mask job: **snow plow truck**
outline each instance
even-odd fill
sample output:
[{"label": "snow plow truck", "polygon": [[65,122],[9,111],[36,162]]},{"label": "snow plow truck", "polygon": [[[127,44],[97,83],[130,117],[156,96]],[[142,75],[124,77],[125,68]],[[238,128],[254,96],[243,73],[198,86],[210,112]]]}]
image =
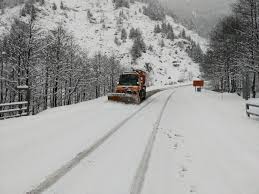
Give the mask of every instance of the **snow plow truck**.
[{"label": "snow plow truck", "polygon": [[146,97],[146,78],[147,76],[145,72],[141,70],[134,70],[131,72],[126,72],[120,75],[119,81],[115,89],[115,93],[112,93],[108,94],[108,100],[121,102],[128,103],[140,104]]}]

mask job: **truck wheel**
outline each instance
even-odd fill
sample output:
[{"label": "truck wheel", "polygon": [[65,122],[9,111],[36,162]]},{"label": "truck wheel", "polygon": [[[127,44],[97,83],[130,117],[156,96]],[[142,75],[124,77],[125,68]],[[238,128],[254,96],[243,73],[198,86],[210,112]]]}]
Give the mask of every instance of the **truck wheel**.
[{"label": "truck wheel", "polygon": [[137,97],[135,104],[136,102],[136,104],[140,104],[142,100],[141,99],[140,93]]},{"label": "truck wheel", "polygon": [[147,91],[143,90],[141,92],[141,101],[145,100],[146,98],[146,92]]},{"label": "truck wheel", "polygon": [[143,95],[143,100],[147,99],[146,98],[146,90],[144,90]]}]

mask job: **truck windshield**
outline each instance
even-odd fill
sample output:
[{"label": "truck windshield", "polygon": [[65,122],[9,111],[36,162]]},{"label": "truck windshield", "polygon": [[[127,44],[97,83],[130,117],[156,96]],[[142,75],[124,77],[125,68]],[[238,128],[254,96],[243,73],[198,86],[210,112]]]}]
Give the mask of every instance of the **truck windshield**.
[{"label": "truck windshield", "polygon": [[132,86],[136,86],[138,85],[137,81],[138,83],[138,76],[133,74],[123,74],[125,75],[121,75],[119,81],[119,85]]}]

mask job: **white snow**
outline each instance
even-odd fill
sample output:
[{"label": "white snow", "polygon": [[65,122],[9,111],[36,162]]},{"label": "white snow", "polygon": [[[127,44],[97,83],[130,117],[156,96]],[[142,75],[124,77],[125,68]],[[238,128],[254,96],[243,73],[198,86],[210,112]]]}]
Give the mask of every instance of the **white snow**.
[{"label": "white snow", "polygon": [[84,160],[64,178],[44,193],[76,193],[78,194],[83,193],[114,194],[129,193],[131,185],[133,179],[138,165],[146,146],[148,139],[159,114],[161,107],[171,91],[167,91],[160,94],[161,96],[157,97],[152,106],[149,106],[142,111],[131,120],[111,138],[105,143],[95,152],[91,156]]},{"label": "white snow", "polygon": [[246,110],[250,113],[254,113],[253,114],[259,115],[259,98],[254,98],[256,99],[250,99],[245,103],[249,104],[249,110]]},{"label": "white snow", "polygon": [[[108,55],[115,55],[120,61],[122,65],[126,68],[134,67],[143,69],[147,63],[154,70],[150,72],[150,84],[159,86],[170,85],[180,82],[186,82],[191,81],[200,75],[199,66],[190,59],[185,51],[188,41],[179,38],[172,42],[164,38],[165,44],[164,48],[159,47],[159,43],[162,39],[161,34],[155,35],[153,31],[156,24],[161,24],[161,22],[156,22],[151,20],[146,16],[139,12],[145,4],[138,2],[131,4],[130,9],[122,8],[115,10],[111,0],[62,0],[65,9],[60,9],[61,0],[45,0],[45,6],[36,6],[40,11],[38,15],[37,25],[41,26],[45,30],[49,30],[61,24],[75,37],[76,41],[86,53],[92,56],[98,52]],[[114,43],[115,35],[120,39],[122,27],[126,29],[128,36],[131,27],[138,28],[142,31],[144,40],[147,46],[153,46],[153,51],[148,50],[133,66],[131,63],[132,59],[130,54],[130,50],[133,43],[130,39],[118,46]],[[205,52],[207,47],[207,40],[200,37],[195,33],[176,23],[173,18],[167,16],[165,21],[173,26],[175,34],[179,35],[184,28],[187,35],[197,42]],[[11,23],[13,17],[18,17],[21,6],[7,9],[1,19],[2,23],[6,24],[6,27],[0,28],[0,36],[2,31],[7,33]],[[119,13],[123,10],[125,18],[121,24],[117,24]],[[87,15],[88,9],[92,14],[94,19],[88,19]],[[57,10],[51,10],[54,2],[57,6]]]},{"label": "white snow", "polygon": [[[0,121],[0,193],[8,194],[28,192],[40,183],[48,176],[92,144],[120,122],[151,100],[155,100],[130,120],[94,152],[84,159],[73,169],[44,193],[85,193],[114,194],[121,193],[126,194],[130,192],[130,187],[151,133],[161,109],[172,89],[169,89],[152,97],[139,106],[108,102],[106,98],[102,98],[84,103],[45,111],[39,115]],[[223,98],[220,94],[204,90],[202,93],[195,93],[191,85],[175,89],[175,93],[169,103],[162,118],[144,183],[142,194],[155,194],[159,193],[168,194],[174,193],[185,194],[189,193],[212,194],[257,194],[259,190],[259,168],[258,164],[259,158],[259,117],[247,118],[245,111],[245,102],[240,97],[230,94],[224,94]]]},{"label": "white snow", "polygon": [[[161,48],[158,44],[162,37],[153,33],[154,26],[159,23],[151,20],[138,11],[144,4],[137,2],[129,9],[123,8],[114,11],[111,0],[104,1],[98,0],[63,0],[66,10],[59,9],[61,0],[45,0],[46,6],[38,7],[40,11],[38,24],[46,29],[52,29],[60,23],[74,36],[81,47],[92,56],[99,51],[108,55],[116,55],[125,67],[132,67],[129,52],[133,42],[129,39],[120,46],[114,45],[115,32],[120,38],[120,30],[123,26],[129,32],[132,27],[141,29],[147,46],[152,45],[154,51],[147,51],[137,62],[133,67],[143,69],[147,63],[154,69],[150,74],[152,86],[147,90],[168,89],[153,96],[139,106],[108,102],[106,97],[75,105],[47,110],[39,115],[0,121],[0,193],[7,194],[25,193],[34,188],[51,174],[72,159],[79,153],[92,145],[101,137],[123,120],[152,100],[150,104],[138,113],[97,149],[44,193],[77,194],[83,193],[100,194],[128,194],[151,132],[154,127],[161,109],[172,90],[177,91],[170,100],[161,121],[149,164],[143,187],[142,194],[185,194],[189,193],[200,194],[259,194],[259,188],[259,140],[259,117],[246,117],[245,101],[233,94],[219,94],[205,90],[201,93],[196,93],[190,85],[192,80],[200,76],[199,66],[190,59],[185,51],[188,41],[179,38],[172,42],[165,39],[165,47]],[[191,31],[176,23],[173,18],[167,16],[165,20],[172,25],[177,36],[184,28],[187,35],[200,44],[205,53],[207,49],[207,41]],[[13,16],[18,16],[21,6],[7,9],[0,19],[0,36],[8,32]],[[122,9],[127,18],[122,25],[117,25],[117,18]],[[90,21],[86,16],[89,9],[95,19]],[[58,8],[55,12],[50,8],[55,1]],[[175,88],[180,82],[184,82],[185,87]],[[249,102],[258,104],[258,99]]]},{"label": "white snow", "polygon": [[131,113],[139,107],[135,105],[126,105],[107,102],[106,98],[102,98],[97,100],[87,102],[71,106],[57,108],[49,110],[35,116],[0,121],[0,173],[0,193],[6,194],[21,193],[25,193],[44,179],[48,175],[70,160],[82,150],[90,145],[107,132],[119,122],[125,118]]},{"label": "white snow", "polygon": [[17,89],[23,90],[24,88],[24,90],[30,88],[26,85],[20,85],[22,86],[17,86]]},{"label": "white snow", "polygon": [[8,103],[0,104],[0,107],[8,106],[17,105],[25,105],[29,103],[27,101],[23,101],[21,102]]},{"label": "white snow", "polygon": [[259,181],[259,145],[258,141],[259,135],[259,118],[248,119],[245,112],[245,101],[241,100],[240,97],[230,94],[224,94],[223,99],[220,94],[208,91],[204,91],[201,93],[195,93],[190,87],[178,89],[173,99],[169,104],[160,126],[160,131],[157,138],[145,184],[142,194],[155,194],[159,193],[168,194],[174,193],[185,194],[189,193],[210,194],[257,194],[259,191],[258,179]]},{"label": "white snow", "polygon": [[254,98],[256,99],[250,99],[246,102],[249,104],[258,105],[259,107],[259,98]]}]

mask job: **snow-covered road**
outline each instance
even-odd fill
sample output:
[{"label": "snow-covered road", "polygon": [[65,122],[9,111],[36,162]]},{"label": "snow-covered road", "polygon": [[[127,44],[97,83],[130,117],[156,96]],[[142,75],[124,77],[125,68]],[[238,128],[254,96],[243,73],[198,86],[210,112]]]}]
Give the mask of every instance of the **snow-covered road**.
[{"label": "snow-covered road", "polygon": [[193,193],[206,194],[259,194],[259,188],[259,140],[259,120],[254,118],[248,119],[245,114],[244,103],[239,97],[231,95],[225,95],[223,99],[218,94],[211,92],[195,93],[190,86],[164,91],[154,95],[139,106],[107,102],[106,97],[96,100],[71,106],[49,110],[36,116],[0,121],[0,193],[7,194],[25,193],[29,191],[43,191],[43,193],[68,194],[74,193],[79,194],[159,194],[170,194],[174,193],[181,194]]},{"label": "snow-covered road", "polygon": [[[163,107],[168,97],[172,91],[168,91],[159,95],[154,101],[151,106],[148,106],[140,112],[116,133],[110,138],[97,150],[91,155],[84,160],[66,176],[45,193],[91,193],[95,194],[108,193],[128,193],[131,189],[131,183],[134,181],[137,168],[140,164],[140,162],[144,153],[150,137]],[[134,187],[138,187],[137,183]]]},{"label": "snow-covered road", "polygon": [[173,98],[169,103],[160,125],[160,128],[154,148],[144,188],[142,194],[156,194],[160,193],[167,194],[186,194],[190,193],[199,194],[259,194],[259,118],[248,119],[245,113],[245,101],[241,100],[237,95],[229,94],[224,94],[222,99],[221,94],[205,91],[202,93],[195,93],[189,88],[182,88],[177,90]]}]

